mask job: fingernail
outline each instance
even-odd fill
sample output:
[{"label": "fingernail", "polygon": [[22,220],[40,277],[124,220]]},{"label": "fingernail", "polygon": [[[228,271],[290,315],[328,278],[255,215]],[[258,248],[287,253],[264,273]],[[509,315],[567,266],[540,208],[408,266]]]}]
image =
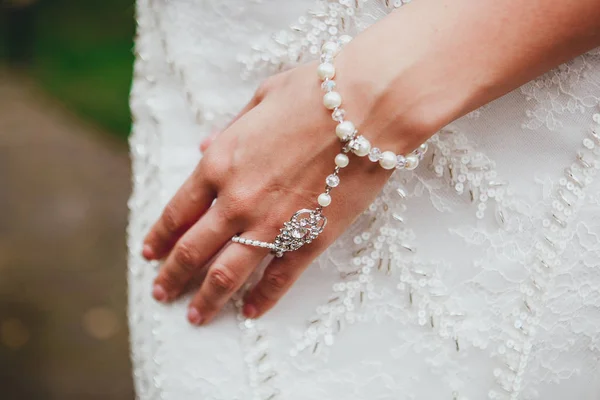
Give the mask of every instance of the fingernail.
[{"label": "fingernail", "polygon": [[243,308],[243,314],[248,318],[255,318],[258,312],[257,311],[256,307],[251,304],[245,304]]},{"label": "fingernail", "polygon": [[147,244],[144,244],[142,252],[142,256],[146,259],[149,260],[153,260],[155,257],[154,252],[151,246]]},{"label": "fingernail", "polygon": [[194,307],[189,307],[188,310],[187,317],[190,323],[191,323],[195,325],[199,325],[201,324],[203,320],[201,315],[199,311]]},{"label": "fingernail", "polygon": [[156,301],[162,302],[166,301],[168,297],[167,293],[163,287],[160,285],[156,284],[153,286],[152,295]]}]

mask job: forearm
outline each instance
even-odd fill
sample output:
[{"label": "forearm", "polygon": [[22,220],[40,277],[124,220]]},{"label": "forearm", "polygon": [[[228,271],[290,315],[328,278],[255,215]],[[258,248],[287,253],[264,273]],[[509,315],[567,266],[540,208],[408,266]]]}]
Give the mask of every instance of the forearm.
[{"label": "forearm", "polygon": [[[459,117],[507,93],[548,70],[600,44],[600,3],[596,0],[579,0],[572,2],[557,0],[476,0],[417,0],[393,13],[357,37],[340,57],[340,75],[347,68],[353,68],[352,78],[354,92],[359,93],[369,104],[363,106],[362,125],[386,141],[390,141],[389,132],[397,133],[393,140],[405,140],[404,148],[418,145],[401,132],[423,130],[426,135]],[[358,54],[362,55],[363,62],[352,61]]]}]

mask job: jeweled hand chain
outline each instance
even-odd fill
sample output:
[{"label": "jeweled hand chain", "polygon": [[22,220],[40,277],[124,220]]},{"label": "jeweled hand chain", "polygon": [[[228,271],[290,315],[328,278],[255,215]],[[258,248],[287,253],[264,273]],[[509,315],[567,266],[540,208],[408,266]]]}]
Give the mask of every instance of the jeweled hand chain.
[{"label": "jeweled hand chain", "polygon": [[426,142],[407,156],[397,155],[391,151],[383,151],[371,146],[370,142],[363,136],[359,134],[354,124],[350,121],[344,119],[345,111],[341,108],[342,102],[341,95],[335,91],[336,83],[333,79],[335,75],[334,59],[344,45],[350,42],[352,38],[346,34],[334,41],[328,41],[322,46],[320,58],[321,62],[317,70],[318,75],[322,82],[321,88],[325,91],[323,103],[326,108],[332,111],[332,119],[338,123],[335,130],[337,136],[344,145],[341,153],[335,156],[336,166],[333,173],[326,178],[325,192],[320,194],[317,199],[319,205],[315,210],[304,209],[297,211],[287,223],[280,229],[280,233],[272,243],[254,240],[236,236],[232,237],[233,242],[256,247],[267,248],[278,257],[282,257],[286,252],[294,251],[315,240],[324,229],[328,219],[322,213],[323,209],[331,204],[330,191],[340,184],[339,171],[350,163],[347,153],[351,152],[360,157],[368,156],[370,161],[377,162],[385,169],[399,169],[414,170],[422,159],[428,147]]}]

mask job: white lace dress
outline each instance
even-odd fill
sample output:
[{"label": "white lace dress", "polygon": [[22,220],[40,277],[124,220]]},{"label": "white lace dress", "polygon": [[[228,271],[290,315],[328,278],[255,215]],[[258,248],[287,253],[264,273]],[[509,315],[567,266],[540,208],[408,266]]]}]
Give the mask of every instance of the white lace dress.
[{"label": "white lace dress", "polygon": [[140,399],[201,400],[478,400],[485,399],[600,400],[600,180],[596,175],[600,166],[600,57],[596,51],[582,56],[456,122],[433,137],[427,158],[415,172],[396,172],[378,198],[348,232],[311,266],[277,307],[258,321],[240,319],[233,304],[210,326],[195,328],[185,321],[187,298],[170,305],[157,304],[149,295],[157,264],[144,262],[139,255],[143,237],[167,201],[197,163],[199,141],[215,127],[221,127],[246,103],[263,77],[314,58],[325,36],[347,30],[359,31],[404,2],[399,0],[139,0],[136,75],[130,102],[135,120],[131,142],[135,188],[131,200],[129,283],[131,339],[137,393]]}]

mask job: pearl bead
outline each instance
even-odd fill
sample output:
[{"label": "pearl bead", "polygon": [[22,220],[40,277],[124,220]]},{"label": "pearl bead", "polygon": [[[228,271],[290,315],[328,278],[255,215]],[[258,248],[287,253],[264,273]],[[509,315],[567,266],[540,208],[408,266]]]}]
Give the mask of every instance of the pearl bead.
[{"label": "pearl bead", "polygon": [[386,151],[381,154],[381,159],[380,157],[379,163],[384,169],[389,170],[395,168],[396,164],[396,155],[391,151]]},{"label": "pearl bead", "polygon": [[352,150],[354,154],[361,157],[365,156],[369,154],[371,148],[371,144],[370,143],[367,139],[362,136],[360,136],[356,138],[356,148]]},{"label": "pearl bead", "polygon": [[331,197],[330,195],[326,193],[323,193],[318,196],[318,202],[320,206],[325,207],[329,206],[331,203]]},{"label": "pearl bead", "polygon": [[322,54],[323,53],[330,53],[334,55],[338,53],[340,49],[338,44],[334,42],[329,41],[324,43],[321,49]]},{"label": "pearl bead", "polygon": [[405,169],[409,170],[413,170],[418,166],[419,162],[418,156],[414,155],[415,154],[411,154],[405,157]]},{"label": "pearl bead", "polygon": [[343,168],[345,168],[349,163],[349,159],[347,155],[342,153],[339,153],[335,158],[335,163],[338,167]]},{"label": "pearl bead", "polygon": [[345,141],[349,139],[354,133],[356,129],[354,125],[351,121],[344,121],[342,122],[336,126],[336,134],[340,140]]},{"label": "pearl bead", "polygon": [[333,78],[335,75],[335,68],[333,64],[327,62],[319,65],[317,69],[318,76],[323,80]]},{"label": "pearl bead", "polygon": [[333,110],[341,105],[342,101],[341,95],[337,92],[333,91],[326,93],[323,98],[323,103],[327,109]]},{"label": "pearl bead", "polygon": [[343,46],[346,45],[351,42],[352,38],[351,36],[347,35],[343,35],[338,38],[339,43]]}]

